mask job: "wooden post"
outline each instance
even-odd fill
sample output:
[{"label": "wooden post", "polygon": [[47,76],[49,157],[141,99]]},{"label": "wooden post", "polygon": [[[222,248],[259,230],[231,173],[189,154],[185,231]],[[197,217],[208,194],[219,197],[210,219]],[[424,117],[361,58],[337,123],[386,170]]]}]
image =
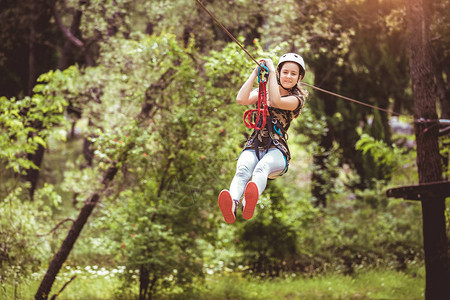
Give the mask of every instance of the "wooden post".
[{"label": "wooden post", "polygon": [[[410,69],[414,98],[414,113],[415,119],[437,120],[436,107],[436,97],[434,93],[434,79],[432,71],[432,65],[429,32],[429,9],[426,5],[430,1],[422,0],[405,0],[407,11],[407,21],[410,56]],[[423,236],[426,271],[426,290],[425,295],[426,299],[442,299],[450,294],[450,285],[449,266],[445,217],[445,196],[430,196],[422,200]],[[432,182],[442,182],[442,162],[439,153],[438,139],[439,128],[430,123],[415,122],[415,131],[417,146],[417,161],[420,184]]]}]

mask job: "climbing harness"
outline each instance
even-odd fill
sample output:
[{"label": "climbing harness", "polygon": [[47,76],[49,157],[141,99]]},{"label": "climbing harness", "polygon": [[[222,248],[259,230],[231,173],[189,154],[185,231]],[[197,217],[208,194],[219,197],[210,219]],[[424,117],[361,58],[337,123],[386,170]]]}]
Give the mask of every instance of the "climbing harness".
[{"label": "climbing harness", "polygon": [[[260,142],[258,136],[260,130],[266,128],[269,136],[269,141],[266,146],[268,150],[272,142],[284,155],[286,159],[288,155],[284,150],[279,147],[279,142],[275,137],[276,134],[287,140],[287,134],[277,119],[272,116],[268,108],[267,99],[267,89],[266,87],[270,70],[262,62],[258,70],[258,82],[259,86],[257,108],[255,109],[250,109],[245,112],[243,118],[246,127],[250,129],[254,129],[254,136],[251,142],[254,141],[255,153],[258,159],[260,159],[260,148],[259,150]],[[280,175],[287,171],[287,166]]]},{"label": "climbing harness", "polygon": [[[258,81],[259,87],[258,98],[257,109],[250,109],[245,112],[243,118],[245,124],[247,128],[251,129],[260,130],[265,127],[267,120],[267,115],[269,114],[268,110],[267,99],[267,92],[266,88],[268,79],[269,71],[267,67],[262,62],[261,65],[258,69]],[[252,118],[256,112],[256,119],[254,123],[252,123]]]}]

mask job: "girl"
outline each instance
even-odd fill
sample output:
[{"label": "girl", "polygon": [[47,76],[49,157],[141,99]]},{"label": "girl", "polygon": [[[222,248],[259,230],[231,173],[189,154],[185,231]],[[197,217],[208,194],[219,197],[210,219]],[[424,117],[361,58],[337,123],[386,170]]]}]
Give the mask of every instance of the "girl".
[{"label": "girl", "polygon": [[[238,159],[236,172],[230,186],[230,190],[222,190],[218,199],[219,206],[226,222],[231,223],[235,222],[237,209],[243,193],[244,197],[242,204],[243,218],[248,220],[252,218],[259,196],[264,190],[268,180],[282,175],[287,171],[289,162],[291,157],[287,143],[287,131],[293,119],[298,117],[306,99],[307,92],[300,87],[300,81],[305,77],[305,65],[302,57],[294,53],[288,53],[280,57],[276,71],[272,59],[265,59],[261,60],[267,67],[269,71],[268,84],[268,97],[267,101],[269,114],[265,127],[260,130],[254,130],[252,134],[248,139],[243,151]],[[256,67],[248,79],[241,88],[236,98],[237,102],[242,105],[252,105],[258,102],[258,90],[251,90],[258,75],[258,67]]]}]

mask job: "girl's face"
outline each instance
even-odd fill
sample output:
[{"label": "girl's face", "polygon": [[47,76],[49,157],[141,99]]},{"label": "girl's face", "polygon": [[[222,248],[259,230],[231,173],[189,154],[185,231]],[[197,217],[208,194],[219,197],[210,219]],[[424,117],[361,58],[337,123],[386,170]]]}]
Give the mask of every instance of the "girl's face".
[{"label": "girl's face", "polygon": [[283,87],[289,89],[295,86],[300,79],[300,68],[297,63],[291,62],[287,62],[282,65],[282,67],[280,71],[280,81]]}]

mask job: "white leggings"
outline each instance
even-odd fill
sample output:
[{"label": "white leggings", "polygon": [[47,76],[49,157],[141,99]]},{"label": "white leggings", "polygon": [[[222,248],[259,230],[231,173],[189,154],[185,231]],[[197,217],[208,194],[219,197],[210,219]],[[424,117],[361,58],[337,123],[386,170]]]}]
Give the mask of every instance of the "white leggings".
[{"label": "white leggings", "polygon": [[246,150],[242,152],[237,162],[236,172],[230,186],[230,193],[233,200],[240,200],[244,192],[246,186],[250,179],[257,185],[260,196],[266,187],[269,175],[279,175],[287,166],[287,162],[285,157],[281,151],[276,148],[271,148],[267,151],[260,151],[259,155],[261,158],[259,161],[254,150]]}]

